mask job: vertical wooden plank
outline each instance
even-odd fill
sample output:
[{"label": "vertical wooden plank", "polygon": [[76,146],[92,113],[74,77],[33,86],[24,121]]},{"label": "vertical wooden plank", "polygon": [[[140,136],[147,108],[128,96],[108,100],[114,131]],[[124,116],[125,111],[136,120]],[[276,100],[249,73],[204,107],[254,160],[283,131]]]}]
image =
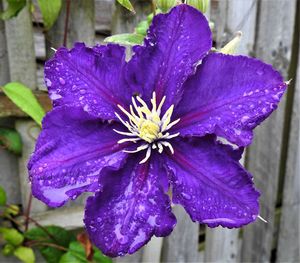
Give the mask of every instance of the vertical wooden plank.
[{"label": "vertical wooden plank", "polygon": [[257,5],[257,0],[250,0],[246,1],[242,0],[228,0],[227,15],[226,28],[227,34],[230,39],[234,37],[236,32],[240,31],[243,33],[242,38],[236,53],[244,55],[249,55],[253,54],[255,38],[256,17]]},{"label": "vertical wooden plank", "polygon": [[300,244],[299,218],[300,212],[300,193],[299,189],[300,183],[300,108],[299,104],[300,100],[300,51],[299,49],[297,75],[296,82],[292,113],[290,134],[289,135],[289,139],[286,171],[284,184],[283,197],[282,214],[280,224],[279,241],[277,251],[277,262],[300,262],[299,248]]},{"label": "vertical wooden plank", "polygon": [[76,1],[71,1],[71,13],[69,25],[69,36],[68,40],[70,46],[73,46],[74,42],[78,41],[85,42],[86,45],[90,46],[94,44],[95,36],[95,4],[94,0],[78,0]]},{"label": "vertical wooden plank", "polygon": [[[17,156],[9,152],[5,148],[0,147],[0,185],[3,186],[6,191],[8,199],[8,202],[15,203],[20,203],[20,193],[19,195],[20,190],[19,186]],[[5,29],[4,22],[0,20],[0,86],[1,86],[9,82],[9,70],[7,49],[6,42]],[[9,127],[13,127],[14,123],[10,118],[10,120],[0,119],[0,126]],[[2,5],[2,1],[0,1],[0,12],[3,10]]]},{"label": "vertical wooden plank", "polygon": [[213,39],[215,43],[215,47],[219,49],[220,48],[226,44],[230,38],[229,36],[228,38],[225,28],[226,28],[227,14],[227,8],[228,2],[227,0],[223,1],[215,0],[211,0],[210,11],[210,20],[214,25],[212,30],[213,34]]},{"label": "vertical wooden plank", "polygon": [[199,258],[198,247],[199,224],[192,222],[189,216],[185,210],[180,206],[176,206],[172,209],[177,219],[177,225],[173,231],[168,237],[164,238],[161,262],[197,262]]},{"label": "vertical wooden plank", "polygon": [[[220,9],[217,13],[216,9],[212,15],[215,19],[215,23],[223,23],[223,27],[215,24],[216,28],[216,40],[222,42],[217,44],[219,47],[224,45],[228,41],[234,37],[235,32],[239,31],[243,31],[243,37],[237,52],[237,54],[249,55],[253,50],[255,33],[256,13],[256,0],[247,1],[239,0],[226,0],[221,5],[213,7]],[[239,262],[240,251],[239,229],[227,229],[219,227],[213,229],[207,228],[205,243],[205,262]],[[245,160],[240,160],[243,165]]]},{"label": "vertical wooden plank", "polygon": [[112,34],[126,33],[130,33],[133,32],[134,28],[138,23],[139,22],[145,19],[146,19],[147,15],[151,13],[152,9],[151,8],[151,1],[146,1],[132,0],[131,2],[136,10],[136,14],[134,14],[123,7],[119,4],[116,4],[115,9],[115,11],[113,15],[112,24]]},{"label": "vertical wooden plank", "polygon": [[[261,191],[260,206],[260,215],[269,222],[266,224],[259,220],[245,228],[243,233],[242,256],[242,261],[253,262],[268,262],[270,259],[274,231],[275,209],[277,195],[281,150],[282,152],[282,142],[284,119],[285,100],[283,100],[279,106],[278,110],[274,112],[270,118],[262,125],[256,129],[254,142],[250,148],[249,153],[247,158],[248,168],[253,175],[256,186]],[[290,61],[296,5],[296,0],[291,0],[273,1],[261,0],[258,5],[257,36],[256,34],[255,52],[256,56],[266,62],[271,64],[281,72],[286,79]]]},{"label": "vertical wooden plank", "polygon": [[[95,36],[95,4],[94,0],[77,0],[75,1],[71,1],[70,8],[70,13],[68,26],[67,43],[67,47],[72,47],[75,42],[84,42],[88,45],[93,45]],[[66,1],[63,1],[62,7],[59,16],[57,20],[53,26],[46,34],[46,55],[49,59],[53,54],[51,47],[57,49],[63,45],[64,34],[66,13]]]},{"label": "vertical wooden plank", "polygon": [[[1,19],[0,22],[0,86],[5,84],[5,83],[9,82],[9,75],[8,56],[6,43],[5,28],[4,23]],[[3,9],[2,4],[2,0],[0,2],[0,13]]]},{"label": "vertical wooden plank", "polygon": [[[22,155],[19,159],[19,175],[20,179],[21,191],[23,203],[23,207],[27,206],[29,195],[30,197],[31,188],[29,184],[27,168],[27,163],[29,159],[31,154],[34,150],[36,139],[40,131],[39,127],[34,121],[24,120],[18,120],[15,125],[17,130],[22,138],[23,148]],[[31,211],[32,213],[41,212],[47,210],[47,206],[38,200],[33,198],[32,202]]]},{"label": "vertical wooden plank", "polygon": [[105,33],[109,34],[111,31],[111,27],[112,17],[114,10],[115,5],[114,4],[114,0],[96,0],[95,3],[95,24],[96,32],[99,33]]},{"label": "vertical wooden plank", "polygon": [[[29,8],[28,4],[18,15],[18,16],[5,22],[7,45],[9,61],[10,81],[19,81],[23,83],[33,90],[36,89],[36,66],[34,49],[33,38],[33,33]],[[30,187],[28,179],[27,166],[27,162],[34,147],[35,142],[28,133],[28,129],[33,125],[33,122],[21,121],[16,121],[16,128],[22,137],[23,145],[23,149],[22,156],[19,160],[19,177],[21,189],[22,203],[24,208],[26,208],[28,203],[28,199],[30,191]],[[32,211],[36,212],[46,210],[46,206],[36,199],[33,199],[32,206]]]},{"label": "vertical wooden plank", "polygon": [[240,231],[237,229],[227,229],[218,227],[214,229],[207,229],[206,233],[205,246],[205,262],[240,262],[238,258],[239,254],[239,244],[240,244],[238,236]]},{"label": "vertical wooden plank", "polygon": [[124,257],[115,258],[113,261],[113,262],[120,263],[139,263],[144,261],[142,261],[143,255],[143,249],[140,249],[140,250],[131,255],[128,255]]},{"label": "vertical wooden plank", "polygon": [[36,89],[36,68],[34,48],[33,33],[31,22],[31,19],[29,11],[29,4],[19,13],[17,17],[10,19],[5,22],[6,31],[7,47],[8,51],[9,63],[10,77],[11,81],[19,81],[23,83],[32,89]]}]

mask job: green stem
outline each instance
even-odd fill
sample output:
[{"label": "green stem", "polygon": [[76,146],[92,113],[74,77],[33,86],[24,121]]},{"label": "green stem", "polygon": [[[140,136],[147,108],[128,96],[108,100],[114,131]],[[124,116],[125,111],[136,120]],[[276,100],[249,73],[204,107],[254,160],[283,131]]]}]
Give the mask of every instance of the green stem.
[{"label": "green stem", "polygon": [[27,242],[27,245],[31,247],[34,246],[47,246],[51,247],[56,248],[63,251],[68,251],[68,249],[62,246],[55,244],[47,242],[33,241],[29,241],[31,242]]}]

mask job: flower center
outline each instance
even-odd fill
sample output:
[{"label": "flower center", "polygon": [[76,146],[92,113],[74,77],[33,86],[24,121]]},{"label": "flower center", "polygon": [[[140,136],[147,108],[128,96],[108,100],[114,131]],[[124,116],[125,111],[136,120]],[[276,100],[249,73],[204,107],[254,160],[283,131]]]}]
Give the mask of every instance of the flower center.
[{"label": "flower center", "polygon": [[139,128],[140,133],[139,136],[141,138],[146,141],[150,143],[154,141],[155,139],[159,138],[159,133],[160,129],[159,125],[151,120],[143,120]]},{"label": "flower center", "polygon": [[170,122],[174,107],[172,104],[162,117],[160,117],[162,107],[165,101],[166,97],[163,97],[158,106],[157,105],[155,91],[153,94],[151,101],[152,109],[150,110],[144,100],[143,100],[138,96],[132,98],[132,105],[129,106],[130,112],[124,109],[122,106],[118,105],[119,109],[128,117],[128,121],[123,120],[118,113],[115,113],[118,118],[121,122],[128,130],[130,132],[126,132],[115,130],[114,131],[127,137],[118,141],[119,144],[126,142],[133,142],[135,143],[140,140],[144,140],[144,143],[132,151],[124,150],[124,152],[133,153],[138,152],[143,150],[147,150],[145,158],[140,163],[146,162],[149,158],[151,154],[151,149],[157,149],[159,153],[163,152],[164,147],[168,147],[172,154],[174,153],[173,147],[167,140],[178,136],[180,133],[171,134],[167,131],[181,120],[180,119]]}]

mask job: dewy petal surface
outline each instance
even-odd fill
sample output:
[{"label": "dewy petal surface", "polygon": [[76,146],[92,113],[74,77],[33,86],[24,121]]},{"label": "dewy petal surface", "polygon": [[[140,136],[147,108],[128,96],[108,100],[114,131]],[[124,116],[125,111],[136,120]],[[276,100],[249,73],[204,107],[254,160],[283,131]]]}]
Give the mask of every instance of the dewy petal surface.
[{"label": "dewy petal surface", "polygon": [[176,118],[181,118],[180,122],[175,128],[179,131],[182,136],[201,136],[214,133],[240,146],[245,146],[252,142],[252,130],[265,119],[276,109],[282,95],[286,89],[286,85],[279,73],[270,66],[256,59],[249,58],[244,56],[235,56],[219,54],[211,54],[206,57],[198,68],[196,74],[187,81],[184,86],[184,94],[182,99],[175,112]]},{"label": "dewy petal surface", "polygon": [[111,257],[120,256],[128,253],[132,254],[150,240],[153,235],[161,237],[170,234],[176,223],[175,217],[171,211],[169,196],[164,192],[160,177],[166,177],[166,173],[156,156],[152,155],[150,161],[144,164],[138,164],[135,157],[131,156],[124,167],[120,171],[115,171],[104,169],[101,175],[101,182],[104,191],[96,193],[96,197],[89,197],[87,202],[84,221],[88,232],[91,239],[96,246],[100,248],[102,252]]},{"label": "dewy petal surface", "polygon": [[127,80],[130,87],[135,93],[140,94],[145,101],[150,101],[153,91],[155,91],[159,102],[165,94],[166,96],[166,101],[164,105],[164,109],[169,108],[171,104],[177,104],[180,99],[182,91],[182,85],[189,75],[194,74],[194,65],[205,56],[210,49],[212,44],[211,33],[206,19],[198,10],[186,5],[182,4],[172,9],[168,14],[160,14],[154,17],[153,22],[149,29],[148,33],[143,46],[137,46],[134,48],[135,54],[129,63],[127,69]]},{"label": "dewy petal surface", "polygon": [[125,48],[117,45],[97,46],[91,48],[87,47],[82,43],[76,43],[72,49],[60,48],[56,53],[54,57],[45,63],[45,82],[48,88],[50,97],[54,106],[69,105],[79,105],[87,112],[103,119],[116,119],[114,112],[117,104],[123,104],[122,101],[126,98],[130,101],[130,95],[124,88],[122,84],[122,73],[125,63]]},{"label": "dewy petal surface", "polygon": [[247,224],[255,220],[258,214],[259,206],[258,201],[259,193],[254,189],[251,175],[240,165],[238,161],[241,155],[241,150],[233,150],[231,146],[217,143],[212,135],[200,138],[184,138],[176,139],[174,145],[174,155],[170,155],[166,164],[169,174],[173,191],[173,202],[182,205],[189,214],[192,220],[206,224],[211,227],[221,226],[230,228],[237,227]]},{"label": "dewy petal surface", "polygon": [[70,198],[74,199],[83,192],[88,191],[94,191],[100,188],[98,182],[99,174],[103,167],[110,167],[117,170],[122,164],[126,155],[122,150],[117,142],[121,137],[111,129],[118,127],[116,124],[107,124],[103,123],[96,118],[84,112],[81,108],[69,107],[56,107],[54,110],[47,114],[43,121],[43,129],[38,139],[35,150],[28,165],[30,179],[32,186],[32,192],[34,196],[49,205],[55,207],[63,205]]}]

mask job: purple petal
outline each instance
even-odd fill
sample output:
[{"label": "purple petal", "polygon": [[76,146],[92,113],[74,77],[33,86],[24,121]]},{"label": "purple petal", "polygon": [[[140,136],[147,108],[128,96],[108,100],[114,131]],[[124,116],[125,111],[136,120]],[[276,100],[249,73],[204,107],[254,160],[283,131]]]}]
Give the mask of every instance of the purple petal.
[{"label": "purple petal", "polygon": [[114,124],[105,124],[85,112],[81,108],[69,107],[57,107],[47,115],[43,121],[43,129],[38,139],[35,150],[28,165],[29,172],[33,195],[50,206],[55,207],[63,205],[70,198],[74,199],[83,192],[89,191],[93,192],[99,188],[98,180],[100,172],[103,167],[110,167],[117,170],[122,164],[126,156],[121,150],[120,146],[117,142],[121,137],[111,129],[119,127]]},{"label": "purple petal", "polygon": [[251,143],[252,137],[252,130],[265,119],[276,109],[282,95],[286,89],[286,85],[279,73],[270,66],[258,60],[242,56],[234,56],[219,54],[209,54],[203,61],[199,67],[196,74],[187,81],[184,87],[185,91],[182,99],[176,110],[176,118],[180,117],[182,119],[175,128],[184,136],[188,135],[201,136],[214,133],[225,138],[233,143],[241,146],[245,146]]},{"label": "purple petal", "polygon": [[174,145],[175,154],[171,155],[166,165],[168,169],[173,189],[173,202],[182,205],[194,221],[206,224],[210,227],[222,226],[231,228],[234,227],[239,227],[255,220],[258,215],[259,207],[258,201],[259,193],[254,189],[251,175],[239,164],[240,150],[234,151],[230,146],[221,144],[215,141],[213,137],[205,136],[207,137],[188,139],[178,139]]},{"label": "purple petal", "polygon": [[171,210],[169,197],[165,193],[160,183],[159,177],[166,177],[166,174],[159,161],[155,156],[151,156],[151,161],[141,165],[138,162],[142,156],[132,156],[120,171],[115,171],[104,169],[101,175],[103,187],[103,191],[96,193],[96,197],[89,197],[87,202],[84,221],[90,237],[94,244],[101,249],[103,253],[111,257],[120,256],[128,253],[131,254],[147,243],[153,235],[161,237],[170,234],[176,224],[176,220]]},{"label": "purple petal", "polygon": [[182,4],[172,9],[169,14],[160,14],[153,18],[153,22],[149,30],[143,46],[138,46],[134,48],[135,54],[131,61],[128,63],[127,74],[127,80],[133,90],[142,96],[145,101],[150,101],[151,96],[153,91],[156,91],[158,102],[166,94],[166,98],[165,109],[172,104],[177,104],[180,99],[182,91],[182,85],[189,75],[194,74],[194,67],[197,62],[203,58],[210,49],[212,44],[211,33],[206,19],[198,10],[186,5]]},{"label": "purple petal", "polygon": [[117,104],[123,105],[122,101],[128,99],[129,103],[130,95],[124,88],[122,84],[122,72],[125,65],[125,48],[117,45],[99,46],[91,48],[86,47],[83,43],[76,43],[73,49],[69,50],[65,48],[60,48],[56,53],[53,59],[49,60],[45,66],[45,81],[49,91],[50,97],[53,101],[54,106],[69,105],[80,105],[86,111],[95,116],[105,119],[116,119],[114,112]]}]

